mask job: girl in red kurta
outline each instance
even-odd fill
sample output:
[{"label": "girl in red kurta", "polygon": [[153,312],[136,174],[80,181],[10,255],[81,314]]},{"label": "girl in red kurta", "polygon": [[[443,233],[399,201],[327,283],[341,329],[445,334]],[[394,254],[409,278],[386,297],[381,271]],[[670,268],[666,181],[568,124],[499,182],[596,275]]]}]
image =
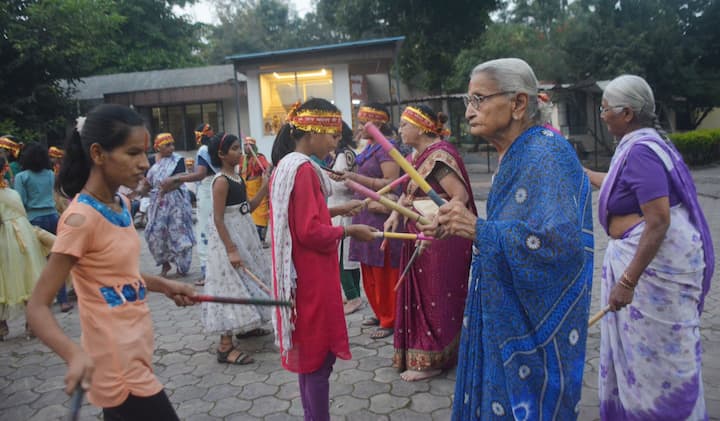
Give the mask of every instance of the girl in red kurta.
[{"label": "girl in red kurta", "polygon": [[271,181],[270,213],[272,230],[273,288],[277,299],[290,300],[294,303],[292,308],[277,308],[273,315],[277,343],[280,347],[282,364],[285,369],[299,374],[299,386],[306,420],[329,420],[329,376],[336,358],[351,359],[341,294],[337,250],[340,241],[347,235],[362,241],[373,240],[372,228],[362,225],[333,227],[326,200],[331,193],[330,180],[320,167],[311,161],[310,156],[325,157],[335,148],[341,132],[342,122],[339,110],[328,101],[314,98],[293,110],[275,140],[272,152],[272,161],[277,167]]}]

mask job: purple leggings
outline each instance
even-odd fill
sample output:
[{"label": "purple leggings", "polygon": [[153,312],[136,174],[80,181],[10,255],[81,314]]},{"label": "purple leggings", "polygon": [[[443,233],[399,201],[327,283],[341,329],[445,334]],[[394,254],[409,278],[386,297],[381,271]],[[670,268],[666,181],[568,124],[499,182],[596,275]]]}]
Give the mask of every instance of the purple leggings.
[{"label": "purple leggings", "polygon": [[299,386],[304,413],[304,421],[330,421],[329,408],[329,377],[332,371],[336,356],[332,353],[328,353],[327,357],[319,369],[313,372],[298,375]]}]

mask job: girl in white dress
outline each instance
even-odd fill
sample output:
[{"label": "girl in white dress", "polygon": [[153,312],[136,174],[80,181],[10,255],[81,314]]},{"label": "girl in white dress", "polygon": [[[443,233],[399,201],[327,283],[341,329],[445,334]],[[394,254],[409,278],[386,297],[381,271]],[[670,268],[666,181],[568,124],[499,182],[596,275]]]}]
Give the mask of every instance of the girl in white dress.
[{"label": "girl in white dress", "polygon": [[[271,265],[269,256],[262,248],[251,213],[268,193],[266,176],[259,193],[248,202],[244,181],[234,170],[242,155],[241,144],[236,135],[220,133],[210,140],[208,148],[212,164],[220,170],[212,180],[212,213],[207,227],[208,243],[208,258],[206,270],[205,293],[210,295],[238,297],[269,298],[269,282],[271,278]],[[218,362],[233,364],[249,364],[254,360],[246,353],[235,348],[233,344],[233,333],[242,336],[260,336],[271,332],[260,327],[270,319],[270,309],[256,306],[204,303],[202,309],[202,322],[207,331],[220,333],[221,337],[217,352]]]}]

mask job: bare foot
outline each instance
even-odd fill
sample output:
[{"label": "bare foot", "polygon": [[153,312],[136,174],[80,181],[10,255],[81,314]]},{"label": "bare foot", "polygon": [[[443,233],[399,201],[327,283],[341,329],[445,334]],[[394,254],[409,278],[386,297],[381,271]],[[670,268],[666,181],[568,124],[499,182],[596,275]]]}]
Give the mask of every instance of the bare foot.
[{"label": "bare foot", "polygon": [[441,374],[442,370],[437,369],[435,370],[419,371],[411,370],[407,370],[399,375],[404,381],[411,382],[427,379]]},{"label": "bare foot", "polygon": [[165,262],[167,263],[163,263],[160,275],[162,277],[167,277],[169,270],[170,272],[171,267],[170,263],[169,263]]},{"label": "bare foot", "polygon": [[362,301],[360,297],[354,299],[348,300],[346,304],[345,302],[344,309],[344,314],[348,315],[353,313],[359,309],[362,305]]}]

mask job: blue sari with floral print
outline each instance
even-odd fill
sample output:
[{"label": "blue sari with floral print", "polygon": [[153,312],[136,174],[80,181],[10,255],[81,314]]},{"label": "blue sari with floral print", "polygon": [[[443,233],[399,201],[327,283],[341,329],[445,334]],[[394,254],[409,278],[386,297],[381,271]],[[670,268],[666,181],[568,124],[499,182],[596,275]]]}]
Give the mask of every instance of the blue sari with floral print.
[{"label": "blue sari with floral print", "polygon": [[581,393],[593,266],[593,236],[591,192],[589,182],[570,144],[562,136],[537,126],[529,129],[514,141],[506,153],[494,178],[487,204],[487,220],[478,219],[473,252],[472,277],[464,315],[453,411],[453,420],[575,420]]}]

